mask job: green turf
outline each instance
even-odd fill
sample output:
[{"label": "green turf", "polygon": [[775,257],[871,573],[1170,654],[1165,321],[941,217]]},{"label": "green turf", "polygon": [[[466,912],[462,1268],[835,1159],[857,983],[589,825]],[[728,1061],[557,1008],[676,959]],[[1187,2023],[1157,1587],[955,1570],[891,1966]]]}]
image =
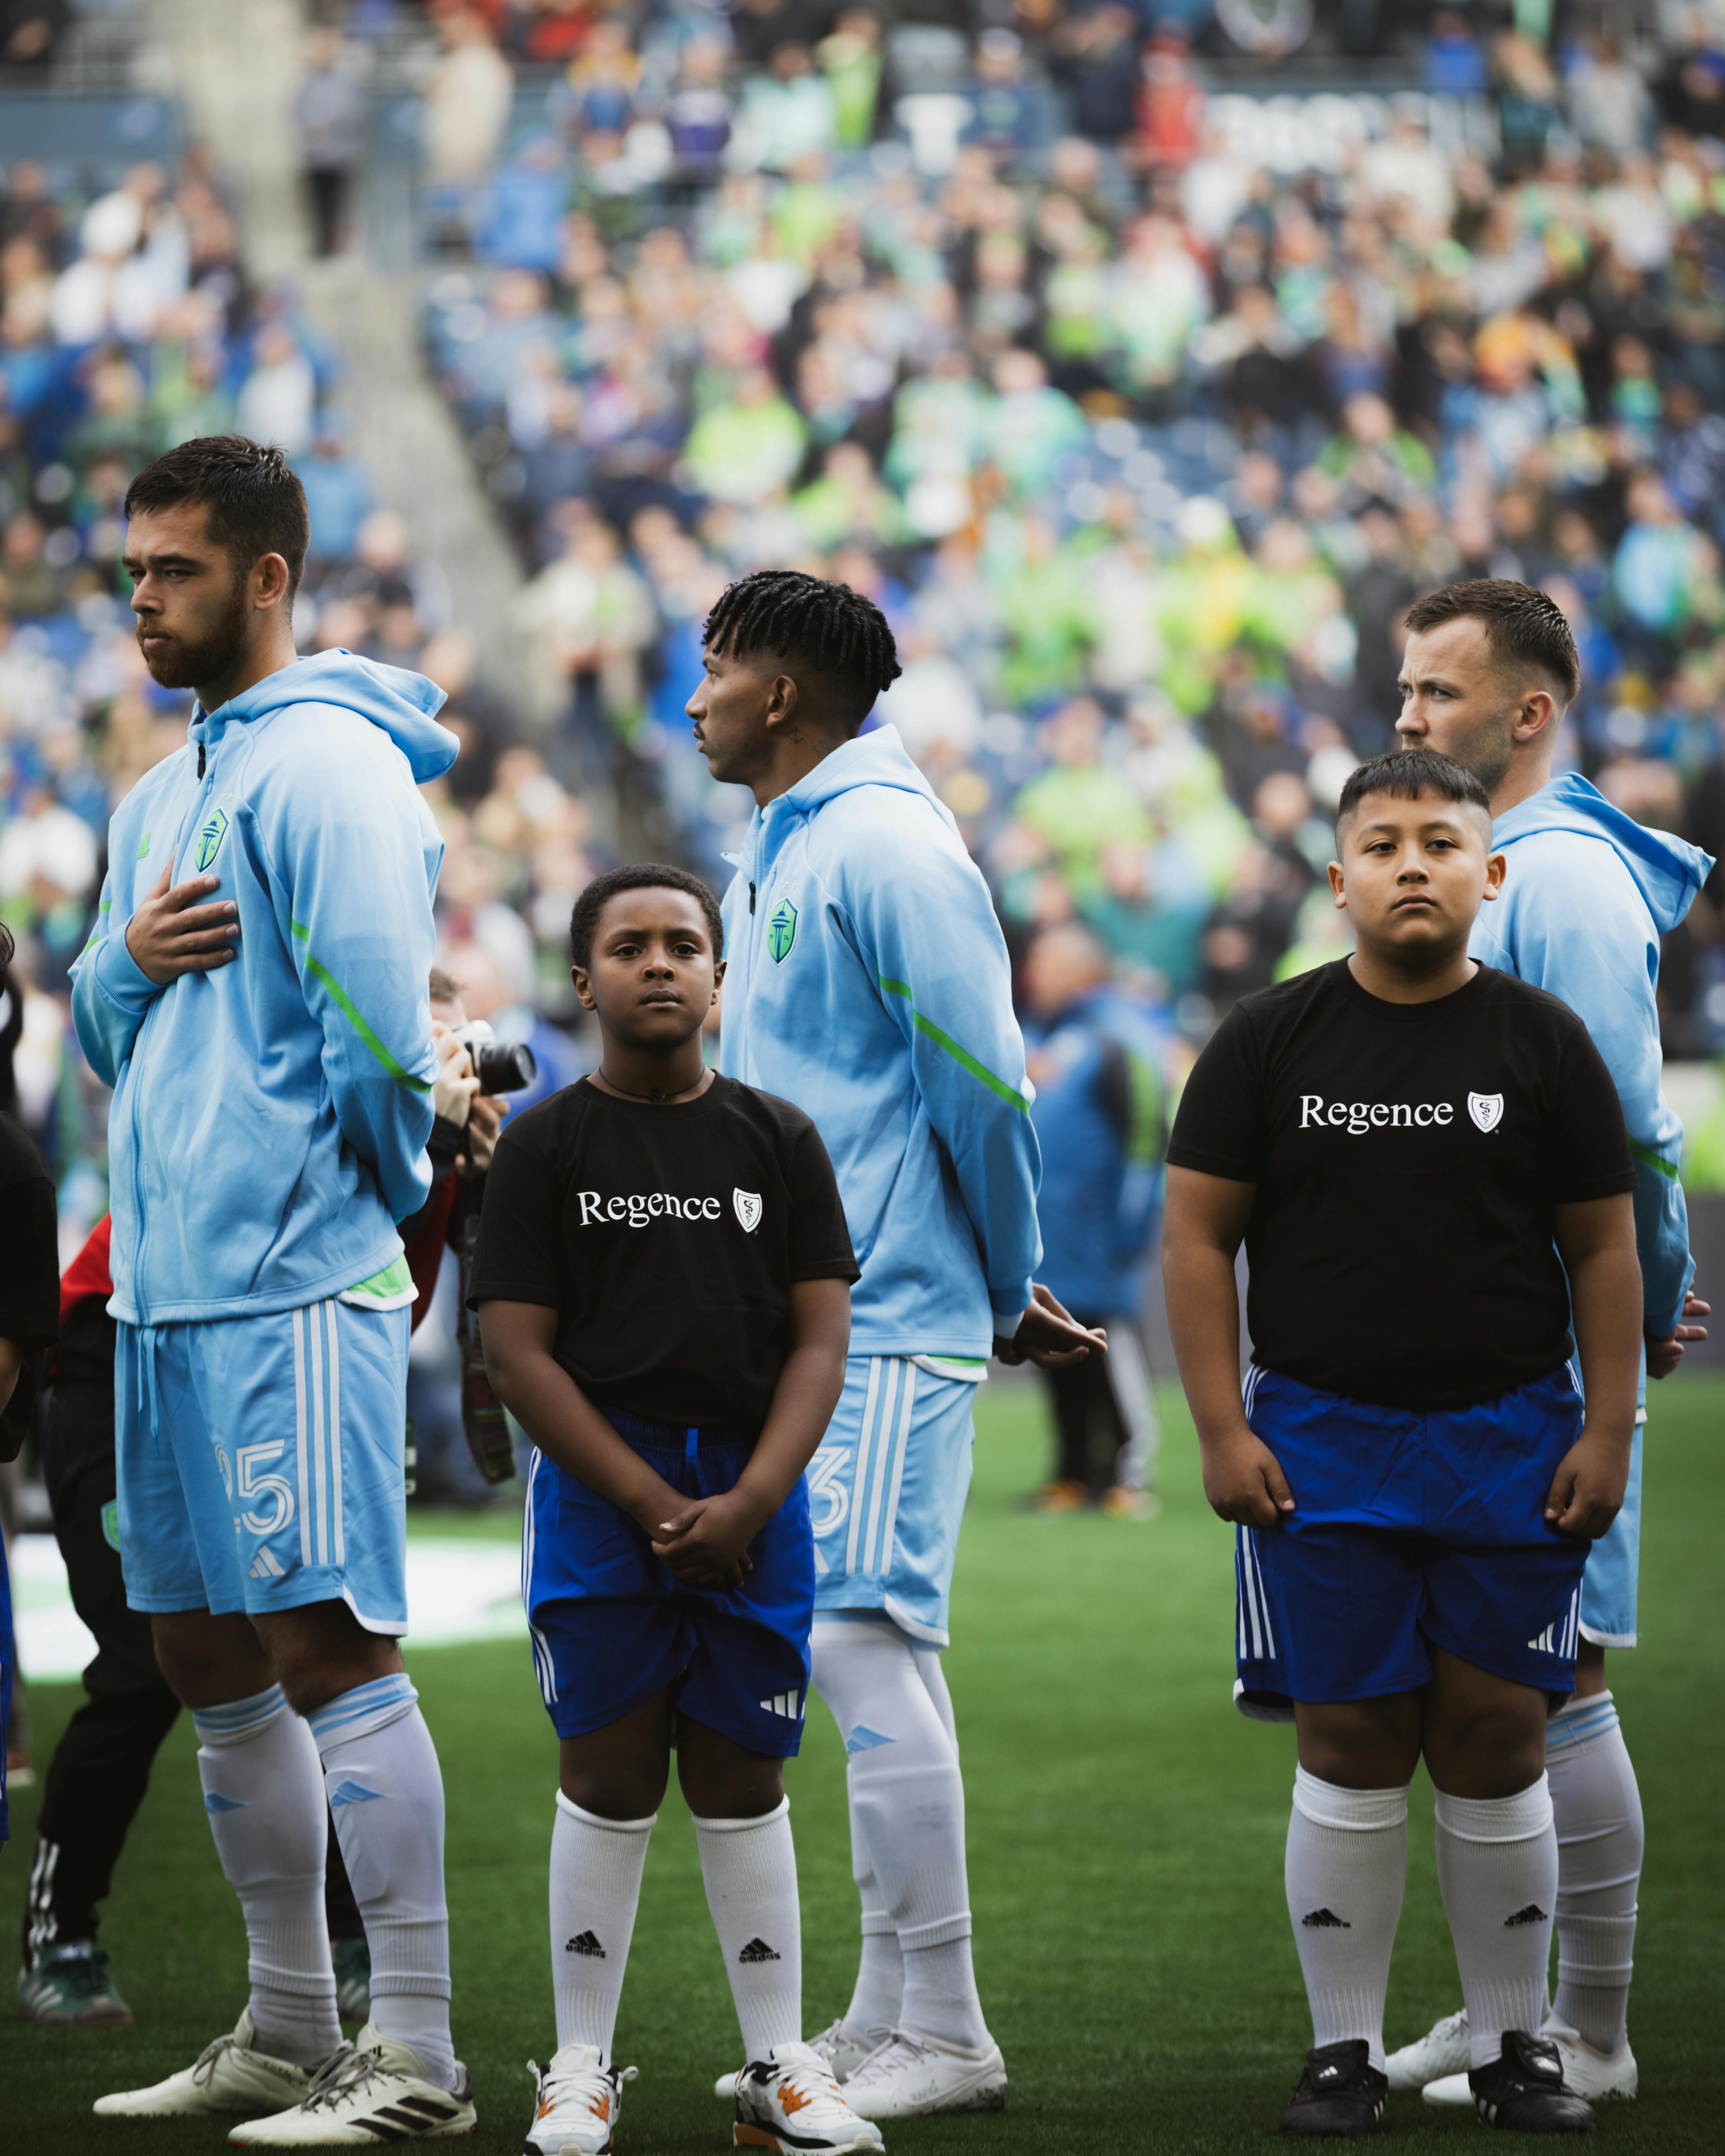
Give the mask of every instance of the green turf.
[{"label": "green turf", "polygon": [[[1289,1732],[1243,1722],[1231,1710],[1230,1536],[1203,1506],[1183,1407],[1165,1396],[1164,1515],[1149,1525],[1030,1516],[1024,1502],[1042,1466],[1041,1409],[1029,1385],[993,1383],[982,1397],[976,1487],[962,1548],[949,1669],[964,1748],[977,1952],[984,1999],[1013,2076],[1004,2118],[914,2123],[890,2132],[896,2151],[1130,2152],[1229,2150],[1270,2135],[1310,2038],[1280,1881],[1292,1760]],[[1712,1502],[1725,1381],[1694,1376],[1657,1394],[1647,1474],[1642,1650],[1612,1666],[1644,1792],[1650,1839],[1633,2025],[1645,2094],[1601,2113],[1599,2147],[1669,2155],[1720,2147],[1714,2035],[1725,1897],[1720,1861],[1721,1721],[1704,1703],[1724,1666]],[[107,2126],[87,2115],[92,2097],[184,2066],[242,2004],[243,1933],[202,1819],[189,1727],[171,1738],[125,1862],[104,1933],[139,2025],[125,2033],[47,2032],[0,2020],[0,2149],[10,2156],[99,2149],[205,2150],[222,2145],[215,2122]],[[555,1757],[524,1645],[486,1645],[410,1658],[445,1767],[458,2046],[473,2067],[482,2123],[473,2148],[516,2151],[530,2108],[522,2061],[552,2049],[543,1905]],[[655,1836],[619,2035],[619,2056],[640,2065],[619,2145],[629,2156],[691,2156],[727,2145],[726,2115],[707,2091],[738,2049],[685,1810],[673,1795]],[[847,1999],[855,1922],[837,1736],[819,1707],[790,1779],[802,1871],[809,2027],[821,2026]],[[1428,1791],[1416,1790],[1409,1885],[1391,1994],[1390,2041],[1414,2035],[1459,1997],[1435,1888]],[[0,1863],[0,1938],[16,1939],[35,1802],[23,1791],[13,1806],[18,1845]],[[1431,2127],[1416,2098],[1394,2099],[1388,2125],[1409,2152],[1478,2136],[1470,2118]],[[45,1748],[80,1695],[64,1686],[32,1691],[38,1743]]]}]

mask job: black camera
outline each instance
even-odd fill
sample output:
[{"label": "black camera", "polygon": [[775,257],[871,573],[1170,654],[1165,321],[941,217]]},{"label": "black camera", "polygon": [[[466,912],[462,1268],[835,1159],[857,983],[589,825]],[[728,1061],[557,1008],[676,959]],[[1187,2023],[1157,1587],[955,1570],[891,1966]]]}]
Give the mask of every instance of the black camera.
[{"label": "black camera", "polygon": [[536,1063],[531,1050],[524,1042],[498,1042],[490,1024],[477,1019],[453,1030],[453,1037],[468,1050],[483,1096],[495,1096],[525,1089],[533,1082],[536,1074]]}]

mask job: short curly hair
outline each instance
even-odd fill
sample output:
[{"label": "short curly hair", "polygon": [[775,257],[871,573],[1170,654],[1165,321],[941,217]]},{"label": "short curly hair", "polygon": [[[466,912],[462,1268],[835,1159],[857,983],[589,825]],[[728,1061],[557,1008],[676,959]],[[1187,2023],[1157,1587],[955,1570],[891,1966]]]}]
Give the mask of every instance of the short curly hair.
[{"label": "short curly hair", "polygon": [[675,865],[647,863],[631,865],[611,870],[593,879],[578,896],[571,917],[570,937],[572,963],[584,970],[590,968],[593,939],[603,910],[614,896],[636,890],[670,889],[693,896],[701,906],[712,943],[716,962],[723,957],[724,933],[719,904],[710,887],[698,877]]}]

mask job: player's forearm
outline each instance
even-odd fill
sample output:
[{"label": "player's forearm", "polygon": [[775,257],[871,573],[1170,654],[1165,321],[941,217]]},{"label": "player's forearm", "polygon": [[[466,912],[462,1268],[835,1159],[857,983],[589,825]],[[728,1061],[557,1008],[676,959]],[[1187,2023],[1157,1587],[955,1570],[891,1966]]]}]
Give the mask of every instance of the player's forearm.
[{"label": "player's forearm", "polygon": [[1238,1290],[1232,1254],[1207,1242],[1171,1235],[1163,1239],[1163,1263],[1166,1307],[1181,1379],[1202,1445],[1238,1435],[1245,1426],[1240,1393]]},{"label": "player's forearm", "polygon": [[1589,1430],[1620,1441],[1626,1455],[1632,1436],[1636,1409],[1641,1347],[1641,1281],[1633,1248],[1614,1243],[1571,1259],[1568,1257],[1574,1332],[1582,1369]]},{"label": "player's forearm", "polygon": [[486,1339],[487,1371],[497,1394],[545,1456],[648,1527],[655,1528],[685,1502],[628,1445],[552,1356],[540,1350],[499,1353]]},{"label": "player's forearm", "polygon": [[781,1370],[768,1416],[749,1461],[735,1486],[735,1494],[765,1522],[783,1505],[817,1450],[843,1392],[845,1366],[844,1348],[825,1342],[810,1342],[793,1348]]}]

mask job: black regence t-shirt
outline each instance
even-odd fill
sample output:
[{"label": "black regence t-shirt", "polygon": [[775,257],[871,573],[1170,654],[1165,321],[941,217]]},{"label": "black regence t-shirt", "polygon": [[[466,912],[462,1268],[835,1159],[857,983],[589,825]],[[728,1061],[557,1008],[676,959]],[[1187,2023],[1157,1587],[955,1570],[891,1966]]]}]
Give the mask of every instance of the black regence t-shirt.
[{"label": "black regence t-shirt", "polygon": [[669,1106],[617,1099],[583,1080],[550,1096],[504,1128],[487,1179],[469,1304],[492,1299],[540,1304],[558,1311],[555,1358],[593,1400],[673,1424],[754,1430],[764,1421],[788,1350],[792,1284],[806,1280],[860,1278],[831,1163],[813,1122],[790,1103],[716,1074],[704,1095]]},{"label": "black regence t-shirt", "polygon": [[1250,1269],[1248,1318],[1256,1363],[1322,1390],[1414,1410],[1463,1406],[1527,1383],[1560,1366],[1571,1353],[1568,1286],[1553,1242],[1554,1206],[1632,1191],[1636,1181],[1620,1107],[1606,1066],[1578,1016],[1554,997],[1488,967],[1452,995],[1424,1004],[1389,1004],[1360,988],[1344,959],[1244,998],[1223,1023],[1193,1069],[1178,1109],[1168,1156],[1169,1164],[1258,1186],[1245,1239]]}]

